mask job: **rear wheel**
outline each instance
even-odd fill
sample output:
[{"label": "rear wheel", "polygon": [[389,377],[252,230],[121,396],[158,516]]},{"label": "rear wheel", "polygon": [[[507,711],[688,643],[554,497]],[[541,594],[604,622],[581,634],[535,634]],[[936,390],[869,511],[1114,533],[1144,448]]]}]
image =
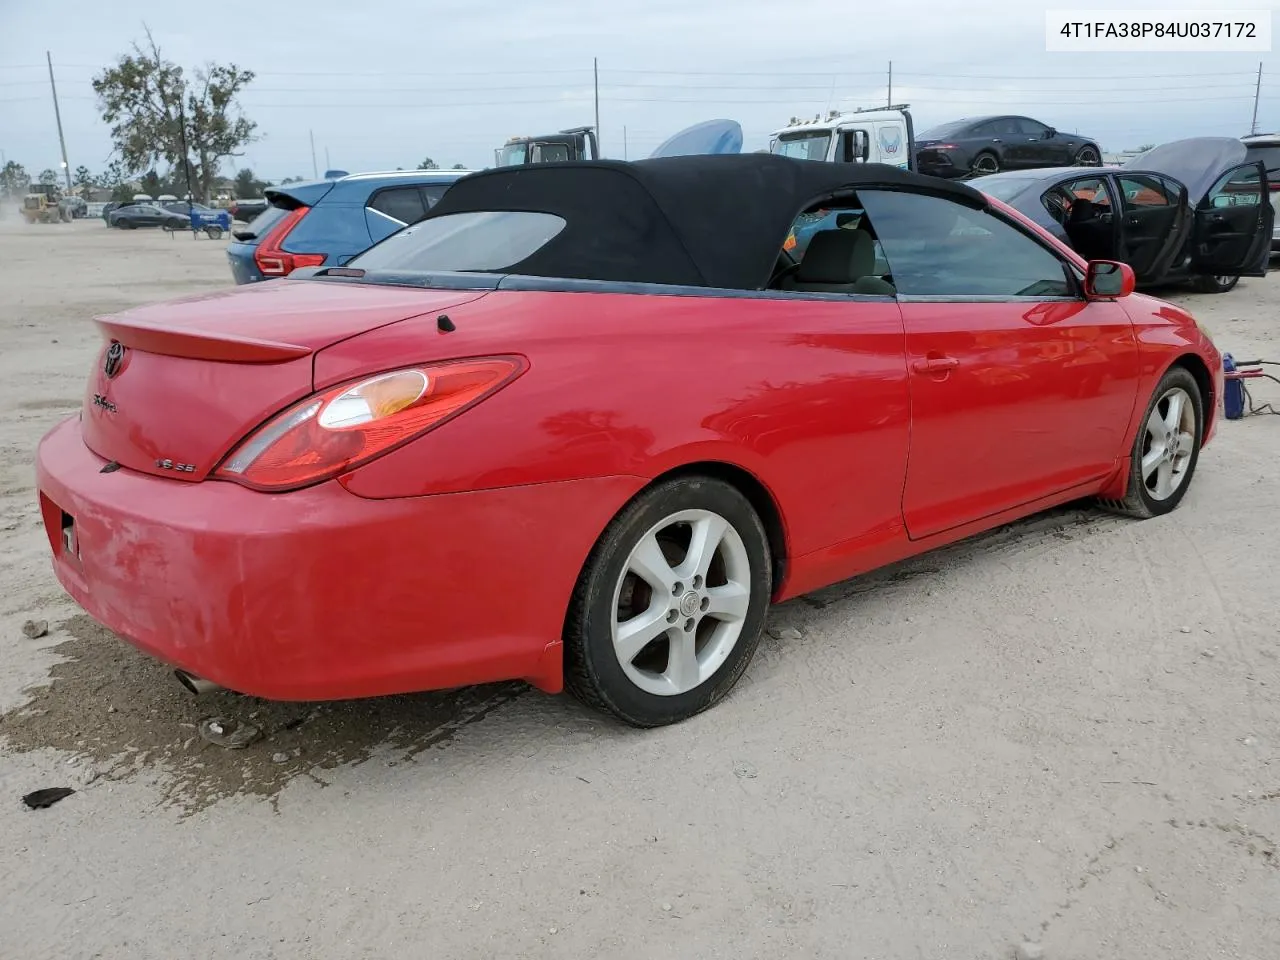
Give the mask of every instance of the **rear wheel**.
[{"label": "rear wheel", "polygon": [[219,240],[224,232],[220,226],[207,226],[204,231],[210,240]]},{"label": "rear wheel", "polygon": [[1215,294],[1228,292],[1234,288],[1241,277],[1232,275],[1210,276],[1205,275],[1197,279],[1196,288],[1202,292]]},{"label": "rear wheel", "polygon": [[984,151],[975,157],[971,167],[972,172],[977,175],[985,175],[997,173],[1000,169],[1000,165],[998,157],[992,152],[988,151]]},{"label": "rear wheel", "polygon": [[1075,154],[1075,164],[1085,166],[1099,166],[1101,162],[1097,148],[1091,145],[1085,145]]},{"label": "rear wheel", "polygon": [[732,485],[706,476],[673,478],[642,493],[613,520],[593,549],[575,591],[564,636],[566,687],[583,702],[640,728],[676,723],[712,706],[730,691],[745,670],[760,640],[770,599],[772,577],[769,543],[760,519],[746,498]]},{"label": "rear wheel", "polygon": [[1131,456],[1130,476],[1125,499],[1105,504],[1118,512],[1143,519],[1167,514],[1177,507],[1189,486],[1197,464],[1203,429],[1203,399],[1195,378],[1183,367],[1173,367],[1164,375],[1154,393],[1138,432]]}]

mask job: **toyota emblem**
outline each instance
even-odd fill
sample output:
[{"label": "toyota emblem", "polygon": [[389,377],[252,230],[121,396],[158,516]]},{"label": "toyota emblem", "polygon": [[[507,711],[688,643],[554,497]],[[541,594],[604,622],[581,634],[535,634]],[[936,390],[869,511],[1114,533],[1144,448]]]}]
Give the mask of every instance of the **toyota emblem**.
[{"label": "toyota emblem", "polygon": [[103,370],[108,379],[112,378],[119,372],[125,353],[125,348],[119,341],[112,341],[107,350]]}]

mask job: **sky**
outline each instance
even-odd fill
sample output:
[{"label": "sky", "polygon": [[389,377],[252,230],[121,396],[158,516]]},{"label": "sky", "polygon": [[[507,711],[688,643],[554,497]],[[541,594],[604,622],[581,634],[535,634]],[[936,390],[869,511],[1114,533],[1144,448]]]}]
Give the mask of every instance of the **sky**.
[{"label": "sky", "polygon": [[[766,147],[770,133],[795,116],[886,103],[891,60],[894,102],[910,104],[918,132],[943,121],[995,112],[1028,114],[1060,129],[1088,134],[1108,152],[1195,135],[1242,136],[1250,131],[1259,62],[1263,70],[1257,125],[1260,132],[1280,131],[1280,57],[1272,53],[1048,53],[1045,48],[1045,9],[1098,8],[1103,2],[980,0],[616,0],[607,6],[592,0],[478,0],[456,5],[398,0],[309,0],[305,3],[224,2],[181,5],[170,0],[0,0],[0,153],[35,173],[61,160],[44,50],[52,56],[70,165],[100,172],[112,156],[109,136],[89,81],[150,27],[165,56],[190,71],[206,62],[233,62],[258,74],[241,99],[244,113],[258,124],[258,139],[221,171],[248,166],[265,179],[315,175],[330,166],[354,172],[415,166],[428,155],[442,166],[484,167],[505,138],[594,123],[593,58],[598,62],[601,148],[605,156],[638,159],[682,127],[710,118],[731,118],[743,124],[746,150]],[[1223,6],[1275,10],[1280,0],[1199,0],[1199,9]],[[1127,9],[1161,8],[1159,1],[1124,0]]]}]

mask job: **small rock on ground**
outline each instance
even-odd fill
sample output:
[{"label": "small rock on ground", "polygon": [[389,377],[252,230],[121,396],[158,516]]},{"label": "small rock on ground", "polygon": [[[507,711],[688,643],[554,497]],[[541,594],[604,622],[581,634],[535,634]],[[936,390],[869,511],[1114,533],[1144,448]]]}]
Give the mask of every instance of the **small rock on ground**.
[{"label": "small rock on ground", "polygon": [[1042,947],[1038,944],[1029,941],[1021,943],[1017,948],[1015,954],[1016,960],[1044,960],[1045,955]]},{"label": "small rock on ground", "polygon": [[29,639],[37,639],[43,637],[49,633],[49,623],[45,620],[28,620],[23,624],[22,629],[23,634]]}]

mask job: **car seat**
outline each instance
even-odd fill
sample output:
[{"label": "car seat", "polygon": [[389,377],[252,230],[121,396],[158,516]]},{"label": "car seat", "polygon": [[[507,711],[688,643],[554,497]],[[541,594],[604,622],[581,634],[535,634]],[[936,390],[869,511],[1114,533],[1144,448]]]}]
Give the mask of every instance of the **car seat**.
[{"label": "car seat", "polygon": [[782,280],[780,286],[782,290],[892,296],[896,295],[896,287],[874,274],[876,257],[874,240],[867,231],[860,229],[828,229],[814,234],[796,270]]}]

